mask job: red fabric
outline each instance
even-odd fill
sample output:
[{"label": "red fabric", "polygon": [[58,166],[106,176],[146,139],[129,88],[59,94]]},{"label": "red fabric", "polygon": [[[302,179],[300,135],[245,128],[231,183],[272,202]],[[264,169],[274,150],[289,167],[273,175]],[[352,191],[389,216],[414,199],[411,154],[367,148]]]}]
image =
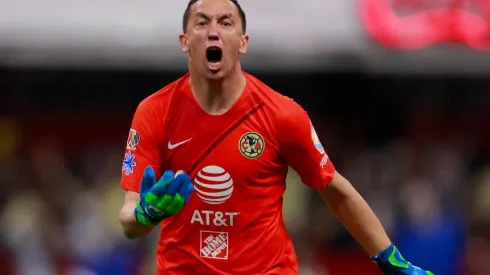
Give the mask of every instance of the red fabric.
[{"label": "red fabric", "polygon": [[[404,49],[418,49],[432,45],[453,42],[463,43],[477,50],[490,50],[490,0],[453,0],[445,7],[429,7],[430,3],[440,2],[440,1],[416,0],[399,0],[390,5],[390,0],[359,0],[362,20],[366,29],[373,39],[382,44],[389,47]],[[416,11],[412,14],[404,16],[397,15],[397,10],[407,7]],[[470,4],[473,10],[464,8]]]},{"label": "red fabric", "polygon": [[239,99],[225,114],[216,116],[205,113],[194,98],[189,86],[189,76],[187,75],[143,101],[135,115],[126,152],[135,163],[130,172],[124,168],[121,184],[123,188],[137,191],[144,167],[149,165],[155,168],[159,175],[165,170],[184,170],[191,176],[195,189],[182,211],[163,221],[157,254],[158,274],[242,274],[297,275],[298,265],[293,245],[282,220],[282,196],[286,188],[285,180],[289,164],[296,169],[305,183],[312,188],[323,188],[332,180],[335,169],[320,143],[305,111],[292,100],[277,93],[255,78],[247,74],[247,87]]}]

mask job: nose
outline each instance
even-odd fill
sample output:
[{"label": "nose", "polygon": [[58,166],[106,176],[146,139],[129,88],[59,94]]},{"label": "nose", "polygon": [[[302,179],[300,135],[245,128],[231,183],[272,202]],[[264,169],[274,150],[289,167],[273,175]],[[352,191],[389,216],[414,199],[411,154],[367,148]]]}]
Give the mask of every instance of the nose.
[{"label": "nose", "polygon": [[219,36],[218,35],[214,33],[210,33],[208,36],[208,40],[211,41],[217,41],[219,40]]},{"label": "nose", "polygon": [[208,41],[218,41],[219,39],[218,27],[217,24],[211,24],[211,26],[209,30],[208,37]]}]

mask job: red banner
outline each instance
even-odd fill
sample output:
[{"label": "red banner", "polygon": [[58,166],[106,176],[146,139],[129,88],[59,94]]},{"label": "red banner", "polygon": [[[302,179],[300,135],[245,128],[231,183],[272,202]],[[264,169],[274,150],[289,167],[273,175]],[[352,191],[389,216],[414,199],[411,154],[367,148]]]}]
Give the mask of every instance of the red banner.
[{"label": "red banner", "polygon": [[449,43],[461,43],[481,51],[490,50],[490,0],[359,0],[362,19],[366,29],[374,40],[388,47],[410,50],[418,49],[433,45]]}]

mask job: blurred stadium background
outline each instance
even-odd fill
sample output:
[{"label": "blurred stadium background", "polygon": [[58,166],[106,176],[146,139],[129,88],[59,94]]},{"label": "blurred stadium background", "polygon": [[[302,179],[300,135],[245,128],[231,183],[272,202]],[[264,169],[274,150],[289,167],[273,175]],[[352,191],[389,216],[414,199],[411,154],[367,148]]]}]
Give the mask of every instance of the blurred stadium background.
[{"label": "blurred stadium background", "polygon": [[[487,275],[490,268],[490,53],[459,43],[442,43],[421,49],[395,49],[375,41],[361,7],[369,1],[341,0],[299,2],[290,0],[248,0],[241,3],[249,18],[250,52],[243,60],[244,68],[277,90],[293,98],[308,110],[327,151],[341,173],[345,174],[373,207],[392,237],[408,259],[441,275]],[[181,17],[187,1],[134,1],[0,0],[0,275],[117,275],[152,274],[157,233],[141,241],[124,240],[116,217],[124,195],[119,186],[121,162],[132,115],[139,101],[183,74],[185,70],[185,56],[180,52],[177,37],[181,29]],[[296,245],[303,275],[373,275],[380,274],[314,192],[301,185],[298,176],[291,170],[284,206],[284,218]],[[483,19],[480,46],[490,45],[489,0],[471,1],[471,10]],[[451,32],[465,27],[439,18],[419,25]],[[412,4],[416,13],[424,1],[397,1]],[[410,27],[402,24],[389,27],[401,33]],[[410,30],[405,36],[417,40],[418,31]]]}]

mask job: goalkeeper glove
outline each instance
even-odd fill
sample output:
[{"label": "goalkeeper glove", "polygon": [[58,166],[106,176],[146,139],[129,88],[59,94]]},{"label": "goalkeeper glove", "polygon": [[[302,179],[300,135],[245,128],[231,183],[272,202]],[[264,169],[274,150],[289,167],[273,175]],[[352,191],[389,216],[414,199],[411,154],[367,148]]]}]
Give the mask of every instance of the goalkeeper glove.
[{"label": "goalkeeper glove", "polygon": [[406,261],[398,250],[395,245],[392,244],[378,255],[370,258],[379,266],[383,274],[388,275],[435,275],[429,271],[425,271],[418,267],[414,266],[409,262]]},{"label": "goalkeeper glove", "polygon": [[188,175],[180,171],[175,174],[171,171],[165,171],[163,175],[157,183],[153,168],[148,165],[144,171],[140,185],[140,200],[137,204],[134,211],[135,217],[137,222],[143,225],[152,226],[156,224],[167,217],[175,214],[181,210],[187,202],[194,187]]}]

